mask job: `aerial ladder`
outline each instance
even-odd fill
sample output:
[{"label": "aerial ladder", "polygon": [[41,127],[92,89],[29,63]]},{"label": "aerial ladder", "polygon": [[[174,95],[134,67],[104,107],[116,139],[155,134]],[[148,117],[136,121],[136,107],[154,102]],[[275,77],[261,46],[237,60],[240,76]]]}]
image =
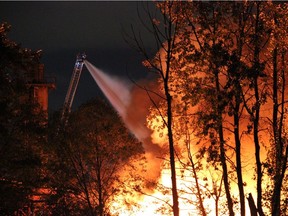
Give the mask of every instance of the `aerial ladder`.
[{"label": "aerial ladder", "polygon": [[66,95],[62,111],[61,117],[61,121],[64,126],[66,125],[68,120],[69,114],[71,111],[71,109],[74,98],[77,88],[80,78],[84,63],[85,58],[86,60],[86,55],[85,53],[81,53],[77,55],[76,61],[73,72],[72,77],[70,81],[69,87]]}]

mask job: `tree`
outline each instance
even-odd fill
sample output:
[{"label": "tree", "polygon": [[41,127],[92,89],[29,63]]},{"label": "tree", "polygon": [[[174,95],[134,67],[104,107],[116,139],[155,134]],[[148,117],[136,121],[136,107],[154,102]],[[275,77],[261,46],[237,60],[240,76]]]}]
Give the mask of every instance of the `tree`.
[{"label": "tree", "polygon": [[[134,186],[141,181],[138,175],[141,169],[140,162],[142,161],[143,151],[141,144],[128,132],[120,118],[110,106],[104,100],[96,99],[83,105],[71,114],[63,138],[59,134],[59,138],[64,139],[60,142],[55,142],[59,149],[58,162],[62,168],[60,173],[54,177],[56,190],[55,198],[60,195],[58,202],[66,196],[66,201],[67,211],[74,214],[97,215],[101,216],[108,215],[114,215],[117,211],[113,205],[116,201],[126,206],[125,202],[130,203],[124,197],[133,191]],[[59,208],[64,203],[58,203]],[[72,205],[69,208],[69,199]],[[54,211],[58,208],[55,204]],[[61,182],[62,177],[65,182]]]},{"label": "tree", "polygon": [[286,123],[285,120],[287,113],[285,110],[287,106],[287,100],[285,95],[287,91],[286,77],[287,75],[286,67],[284,62],[287,57],[287,41],[286,37],[288,28],[284,24],[286,21],[287,11],[286,13],[287,4],[271,3],[265,11],[266,16],[264,18],[273,34],[271,40],[271,52],[270,57],[272,66],[269,71],[272,77],[271,88],[271,99],[273,102],[273,106],[272,117],[269,118],[269,123],[271,126],[271,144],[272,148],[270,150],[268,162],[262,166],[268,166],[268,174],[271,178],[273,186],[271,199],[271,215],[282,215],[287,214],[287,197],[285,201],[285,193],[287,193],[287,184],[285,184],[285,179],[287,167],[287,135],[285,127]]},{"label": "tree", "polygon": [[[165,2],[161,3],[156,3],[161,12],[161,21],[153,17],[151,11],[146,10],[151,26],[146,26],[148,31],[152,33],[155,40],[154,41],[156,45],[158,52],[154,57],[154,59],[146,49],[144,45],[141,37],[137,37],[137,36],[133,28],[132,31],[133,36],[130,38],[133,44],[141,53],[145,59],[143,63],[160,77],[160,82],[162,86],[164,96],[163,97],[159,95],[164,101],[165,107],[162,111],[158,109],[156,104],[153,100],[153,102],[157,111],[162,118],[163,123],[168,132],[167,133],[169,148],[169,159],[171,175],[172,189],[172,197],[173,203],[172,207],[174,216],[179,216],[179,203],[178,198],[176,174],[175,159],[175,155],[174,136],[172,126],[173,122],[172,107],[172,99],[170,91],[170,77],[171,63],[173,58],[173,54],[175,47],[175,41],[178,30],[178,16],[171,16],[173,12],[174,8],[174,2]],[[151,93],[153,93],[146,89],[149,96],[152,100]]]},{"label": "tree", "polygon": [[21,47],[21,46],[8,38],[7,34],[11,27],[6,23],[2,23],[0,27],[0,90],[0,146],[0,183],[1,197],[0,212],[6,215],[11,215],[26,208],[30,208],[33,204],[33,191],[41,186],[44,177],[42,171],[42,159],[41,149],[45,143],[45,128],[43,124],[46,120],[44,113],[40,111],[39,104],[30,97],[29,89],[26,84],[30,77],[34,72],[34,68],[38,68],[40,55],[39,57],[38,53]]},{"label": "tree", "polygon": [[[287,210],[284,196],[287,187],[283,181],[287,175],[287,134],[285,128],[285,120],[287,104],[285,97],[285,76],[287,72],[285,67],[287,30],[284,24],[286,20],[286,4],[272,2],[176,2],[171,13],[166,13],[171,21],[177,20],[177,33],[174,37],[174,48],[170,58],[169,91],[172,100],[171,111],[173,118],[173,130],[177,135],[177,139],[181,146],[181,137],[187,137],[187,132],[193,132],[198,139],[195,143],[201,144],[203,148],[193,146],[194,150],[198,149],[200,154],[206,157],[206,162],[215,166],[215,170],[222,170],[223,180],[227,205],[227,214],[234,215],[239,205],[241,215],[246,215],[246,205],[245,198],[248,194],[247,186],[254,186],[258,189],[252,194],[249,194],[249,204],[251,211],[260,215],[270,212],[274,215],[285,214]],[[251,181],[245,166],[248,162],[247,155],[252,156],[247,152],[247,139],[254,140],[249,144],[253,149],[253,159],[256,164],[248,164],[249,169],[255,169],[255,180]],[[166,54],[163,58],[155,57],[151,63],[161,65],[164,60],[168,61]],[[262,187],[272,179],[273,185],[267,194]],[[271,202],[271,206],[264,205],[263,197]],[[180,129],[181,122],[185,123],[187,130]],[[235,187],[234,180],[237,184],[238,194],[232,189]],[[151,112],[157,112],[164,108],[160,106]],[[258,197],[255,205],[253,197]],[[217,191],[222,190],[219,184]],[[164,119],[169,116],[163,115]],[[191,147],[186,150],[191,151]]]}]

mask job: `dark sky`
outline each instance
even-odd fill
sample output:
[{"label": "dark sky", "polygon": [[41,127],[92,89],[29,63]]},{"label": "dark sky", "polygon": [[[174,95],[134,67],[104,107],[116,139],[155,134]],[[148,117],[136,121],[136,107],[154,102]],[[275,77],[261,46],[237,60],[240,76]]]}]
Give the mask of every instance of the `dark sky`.
[{"label": "dark sky", "polygon": [[[49,111],[58,109],[63,105],[75,62],[77,53],[84,52],[87,54],[87,60],[96,66],[108,73],[117,75],[128,79],[128,74],[137,80],[147,75],[146,70],[141,63],[143,57],[134,49],[129,46],[124,40],[123,31],[130,32],[131,24],[139,32],[146,41],[147,47],[153,48],[151,37],[144,28],[139,19],[137,12],[137,7],[140,11],[141,17],[145,19],[143,2],[121,2],[117,1],[87,2],[77,1],[69,2],[65,1],[61,2],[54,1],[50,2],[30,2],[0,2],[0,22],[6,21],[13,26],[8,37],[24,47],[34,50],[43,49],[42,61],[45,65],[45,72],[46,76],[56,76],[56,81],[57,89],[50,92],[49,103]],[[102,95],[93,79],[86,68],[84,67],[77,91],[75,97],[73,107],[75,108],[89,99]],[[151,10],[155,11],[154,2],[145,2],[144,5],[148,4]]]}]

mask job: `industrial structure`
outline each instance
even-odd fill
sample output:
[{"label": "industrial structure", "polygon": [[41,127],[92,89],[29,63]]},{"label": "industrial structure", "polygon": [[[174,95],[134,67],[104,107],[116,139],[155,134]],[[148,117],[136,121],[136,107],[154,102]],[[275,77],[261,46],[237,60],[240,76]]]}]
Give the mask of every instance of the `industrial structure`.
[{"label": "industrial structure", "polygon": [[56,81],[54,77],[45,77],[44,74],[44,64],[39,63],[31,71],[26,81],[26,84],[29,89],[30,93],[29,96],[31,100],[35,100],[40,106],[41,110],[45,112],[48,118],[48,94],[50,89],[55,89],[56,87]]}]

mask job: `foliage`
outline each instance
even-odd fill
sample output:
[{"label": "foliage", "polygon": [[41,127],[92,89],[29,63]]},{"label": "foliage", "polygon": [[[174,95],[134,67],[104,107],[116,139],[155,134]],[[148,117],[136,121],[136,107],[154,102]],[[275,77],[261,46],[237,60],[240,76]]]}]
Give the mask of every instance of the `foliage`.
[{"label": "foliage", "polygon": [[[207,167],[203,166],[200,170],[189,168],[197,183],[201,172],[214,172],[221,177],[201,188],[201,194],[204,200],[210,200],[211,188],[216,188],[220,195],[224,191],[227,210],[226,214],[233,215],[240,210],[241,216],[246,214],[246,198],[253,188],[257,188],[252,197],[257,198],[256,209],[259,215],[269,214],[276,215],[286,215],[287,201],[285,197],[287,184],[284,180],[287,176],[287,114],[286,81],[287,73],[285,63],[287,56],[287,28],[284,24],[287,18],[287,3],[263,2],[179,2],[172,4],[172,9],[168,15],[178,31],[174,39],[175,43],[170,57],[167,53],[168,47],[161,48],[155,57],[144,62],[151,69],[158,65],[158,70],[165,68],[164,62],[169,62],[170,69],[168,87],[172,102],[173,130],[178,150],[177,154],[182,165],[197,163],[207,164]],[[156,109],[152,109],[149,121],[159,116],[159,111],[167,110],[165,103],[160,103]],[[161,75],[159,79],[161,92],[166,93],[165,84]],[[158,3],[159,7],[165,12],[166,3]],[[263,188],[271,182],[269,194]],[[169,117],[164,112],[160,112],[164,120]],[[216,198],[221,197],[214,192],[216,209],[217,207]],[[247,170],[255,170],[253,181],[251,173]],[[264,199],[270,201],[271,205],[266,205]],[[214,166],[214,171],[209,168],[209,164]],[[196,161],[204,156],[206,160]],[[187,166],[181,167],[187,171]],[[166,134],[160,130],[159,134]],[[191,181],[191,188],[195,187]]]},{"label": "foliage", "polygon": [[7,36],[10,27],[6,22],[0,25],[0,34],[1,38],[0,43],[0,165],[0,189],[1,193],[0,208],[0,212],[5,215],[11,215],[16,211],[20,209],[30,207],[31,203],[31,197],[32,191],[40,185],[43,178],[41,170],[42,165],[41,146],[45,144],[45,129],[42,124],[46,121],[43,113],[39,112],[39,105],[29,97],[30,93],[26,83],[33,72],[33,68],[38,67],[39,61],[39,57],[37,53],[25,48],[21,48],[21,46],[10,40]]},{"label": "foliage", "polygon": [[[52,183],[56,189],[54,197],[54,211],[58,211],[65,206],[70,214],[76,214],[105,215],[109,215],[118,211],[112,205],[116,202],[125,204],[125,195],[129,194],[134,186],[130,184],[136,182],[141,168],[140,163],[143,151],[141,144],[128,132],[123,123],[113,109],[105,102],[98,98],[83,105],[70,115],[69,121],[64,134],[59,135],[60,143],[56,141],[54,144],[58,145],[58,158],[57,165],[62,168],[55,175]],[[55,166],[55,172],[59,167]]]}]

